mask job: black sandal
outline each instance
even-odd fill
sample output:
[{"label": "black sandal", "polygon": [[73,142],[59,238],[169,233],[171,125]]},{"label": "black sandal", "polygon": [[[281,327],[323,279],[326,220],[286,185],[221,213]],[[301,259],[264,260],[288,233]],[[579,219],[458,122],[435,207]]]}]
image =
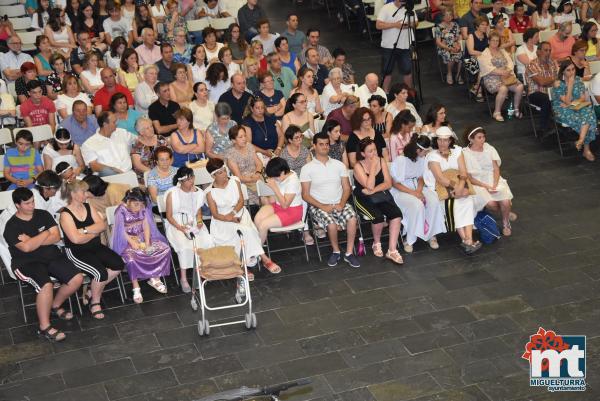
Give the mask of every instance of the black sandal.
[{"label": "black sandal", "polygon": [[[45,329],[38,329],[38,336],[45,338],[51,342],[60,342],[64,340],[65,340],[66,336],[63,332],[59,330],[54,328],[50,325]],[[56,331],[54,333],[50,333],[51,329]],[[60,339],[59,337],[62,333],[62,337]]]},{"label": "black sandal", "polygon": [[102,314],[104,314],[103,310],[101,309],[94,312],[91,309],[96,306],[101,306],[100,302],[96,303],[90,303],[88,306],[89,309],[91,314],[94,319],[100,320],[104,319],[105,315],[104,317],[97,317],[97,315]]},{"label": "black sandal", "polygon": [[[51,310],[51,315],[56,317],[62,320],[69,321],[73,319],[74,317],[72,313],[61,307],[56,308],[52,307]],[[70,317],[67,316],[70,314]]]}]

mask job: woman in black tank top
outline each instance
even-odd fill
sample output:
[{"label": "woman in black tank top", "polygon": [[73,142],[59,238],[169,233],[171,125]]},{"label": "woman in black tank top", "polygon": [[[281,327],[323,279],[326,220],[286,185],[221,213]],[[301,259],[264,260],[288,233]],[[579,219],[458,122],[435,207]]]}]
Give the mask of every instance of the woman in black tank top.
[{"label": "woman in black tank top", "polygon": [[64,235],[66,255],[75,265],[79,269],[91,278],[91,289],[85,296],[92,316],[97,319],[104,319],[104,314],[100,305],[101,296],[105,286],[117,276],[124,267],[124,263],[121,257],[113,251],[101,243],[99,236],[106,228],[106,222],[89,204],[85,203],[88,186],[85,182],[77,180],[66,185],[63,195],[67,200],[68,204],[60,214],[60,225]]}]

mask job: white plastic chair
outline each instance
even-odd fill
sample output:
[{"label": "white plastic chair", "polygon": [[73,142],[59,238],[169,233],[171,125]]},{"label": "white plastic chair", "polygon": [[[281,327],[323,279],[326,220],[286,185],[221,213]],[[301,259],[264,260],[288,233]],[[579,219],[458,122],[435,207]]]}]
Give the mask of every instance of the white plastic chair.
[{"label": "white plastic chair", "polygon": [[231,24],[235,22],[235,18],[233,17],[226,17],[222,18],[210,19],[210,26],[214,28],[216,30],[227,30]]},{"label": "white plastic chair", "polygon": [[11,191],[4,191],[0,192],[0,211],[6,209],[10,206],[14,204],[12,197],[13,190],[9,190]]},{"label": "white plastic chair", "polygon": [[513,37],[515,41],[515,45],[518,46],[522,45],[524,42],[523,37],[523,33],[513,33]]},{"label": "white plastic chair", "polygon": [[575,24],[572,24],[572,29],[571,36],[579,36],[582,32],[581,25],[577,23],[573,23]]},{"label": "white plastic chair", "polygon": [[53,134],[50,125],[46,124],[47,125],[42,125],[38,126],[30,127],[17,128],[12,131],[15,138],[17,133],[23,130],[29,130],[33,135],[33,143],[47,141],[53,138]]},{"label": "white plastic chair", "polygon": [[12,18],[9,18],[9,19],[13,26],[13,29],[19,33],[21,33],[18,31],[24,31],[31,27],[31,18],[29,17],[16,17]]},{"label": "white plastic chair", "polygon": [[21,38],[22,44],[22,51],[27,51],[36,49],[35,43],[38,36],[42,35],[42,32],[37,30],[32,31],[21,31],[16,34]]},{"label": "white plastic chair", "polygon": [[316,133],[321,132],[324,125],[326,121],[327,120],[321,119],[317,119],[315,120],[314,121],[315,129]]},{"label": "white plastic chair", "polygon": [[191,20],[187,22],[187,27],[189,32],[193,32],[202,31],[202,30],[210,25],[208,18],[203,18],[201,19]]},{"label": "white plastic chair", "polygon": [[6,128],[1,128],[0,131],[0,143],[4,148],[6,151],[6,145],[7,145],[13,142],[13,138],[10,129]]},{"label": "white plastic chair", "polygon": [[558,30],[554,29],[556,30],[548,30],[540,31],[539,34],[539,40],[540,42],[547,41],[554,35],[556,34]]},{"label": "white plastic chair", "polygon": [[598,61],[592,61],[588,64],[590,64],[590,70],[593,75],[599,73],[600,71],[600,60],[596,60]]},{"label": "white plastic chair", "polygon": [[117,183],[129,185],[132,188],[139,186],[136,173],[132,170],[124,173],[109,176],[101,177],[105,182],[112,183]]},{"label": "white plastic chair", "polygon": [[215,180],[214,179],[208,172],[205,167],[201,167],[203,168],[197,168],[193,170],[195,179],[194,181],[194,185],[199,186],[213,184],[211,183]]},{"label": "white plastic chair", "polygon": [[[286,226],[268,229],[270,233],[286,233],[292,231],[299,231],[302,235],[305,227],[305,223],[302,219],[299,222]],[[257,183],[257,193],[259,197],[264,197],[275,196],[275,195],[271,188],[270,189],[264,181],[260,180]],[[271,249],[268,236],[267,235],[266,241],[267,253],[270,259]],[[296,249],[301,248],[298,246],[293,247],[289,247],[278,249],[274,251],[278,252]],[[302,240],[307,262],[309,261],[309,256],[307,247],[306,243]],[[303,201],[303,209],[306,207]]]},{"label": "white plastic chair", "polygon": [[0,15],[4,16],[5,15],[9,17],[9,18],[26,16],[26,11],[24,5],[25,4],[17,4],[13,5],[4,5],[0,6]]}]

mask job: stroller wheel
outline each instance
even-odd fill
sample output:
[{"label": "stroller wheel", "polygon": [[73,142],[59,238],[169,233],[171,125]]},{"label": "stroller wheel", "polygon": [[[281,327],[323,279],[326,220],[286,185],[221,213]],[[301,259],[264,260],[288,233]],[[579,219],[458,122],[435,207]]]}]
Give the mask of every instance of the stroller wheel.
[{"label": "stroller wheel", "polygon": [[253,313],[246,313],[245,316],[245,324],[247,329],[249,330],[257,327],[257,322],[256,315]]},{"label": "stroller wheel", "polygon": [[191,308],[193,311],[197,311],[198,309],[198,303],[195,296],[192,296],[190,303]]}]

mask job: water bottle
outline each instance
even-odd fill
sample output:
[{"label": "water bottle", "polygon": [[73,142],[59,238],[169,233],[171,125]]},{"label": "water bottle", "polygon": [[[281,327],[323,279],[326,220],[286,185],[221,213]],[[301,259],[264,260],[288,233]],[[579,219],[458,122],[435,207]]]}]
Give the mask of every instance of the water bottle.
[{"label": "water bottle", "polygon": [[513,102],[511,99],[511,101],[508,108],[507,113],[507,119],[510,120],[512,119],[514,114],[514,109]]},{"label": "water bottle", "polygon": [[364,256],[366,255],[366,251],[363,238],[361,237],[359,237],[359,243],[357,253],[358,256]]}]

